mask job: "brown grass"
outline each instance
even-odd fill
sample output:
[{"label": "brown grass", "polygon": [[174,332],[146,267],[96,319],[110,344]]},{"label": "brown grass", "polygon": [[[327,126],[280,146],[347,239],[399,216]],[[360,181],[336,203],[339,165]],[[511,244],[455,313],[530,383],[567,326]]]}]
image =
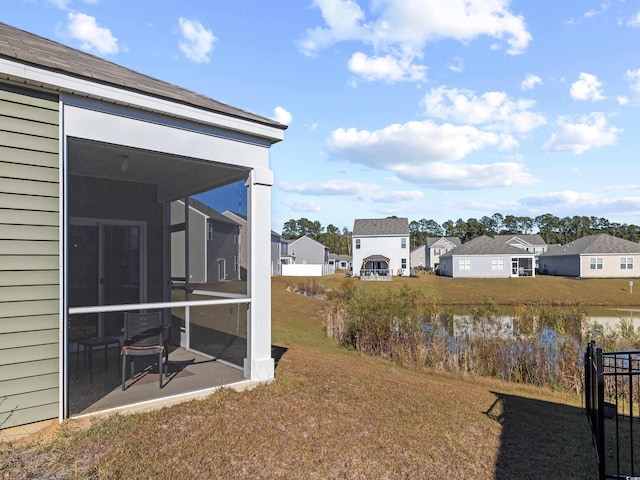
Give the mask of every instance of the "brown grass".
[{"label": "brown grass", "polygon": [[[277,368],[275,382],[244,393],[221,391],[205,401],[196,401],[153,412],[98,421],[89,428],[79,429],[70,421],[53,440],[20,446],[5,445],[0,452],[0,478],[170,478],[397,479],[549,479],[596,479],[596,466],[588,425],[578,398],[535,388],[484,379],[419,373],[339,347],[323,336],[322,301],[286,291],[287,279],[277,278],[273,280],[273,342],[287,349]],[[339,284],[341,278],[327,279]]]}]

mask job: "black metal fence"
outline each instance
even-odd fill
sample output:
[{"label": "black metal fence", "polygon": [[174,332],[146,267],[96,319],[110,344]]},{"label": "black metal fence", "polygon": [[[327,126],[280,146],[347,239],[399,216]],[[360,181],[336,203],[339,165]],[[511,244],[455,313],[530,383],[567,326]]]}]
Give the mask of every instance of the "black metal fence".
[{"label": "black metal fence", "polygon": [[640,469],[636,460],[640,458],[640,439],[634,437],[635,431],[640,432],[640,351],[605,352],[592,341],[588,344],[585,354],[585,408],[592,432],[592,436],[598,463],[599,479],[640,479]]}]

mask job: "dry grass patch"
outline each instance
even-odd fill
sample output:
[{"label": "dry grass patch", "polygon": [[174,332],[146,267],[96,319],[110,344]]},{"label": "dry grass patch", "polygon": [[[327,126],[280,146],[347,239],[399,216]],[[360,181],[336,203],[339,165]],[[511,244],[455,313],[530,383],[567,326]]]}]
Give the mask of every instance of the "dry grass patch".
[{"label": "dry grass patch", "polygon": [[[113,417],[76,432],[68,427],[52,441],[18,447],[5,446],[0,453],[0,478],[180,478],[388,479],[545,479],[549,478],[582,479],[594,478],[596,470],[587,421],[576,398],[531,387],[484,379],[419,373],[336,346],[322,335],[322,301],[285,292],[286,281],[279,279],[273,283],[273,310],[274,344],[288,349],[277,366],[276,381],[248,392],[221,391],[204,401],[195,401],[149,413]],[[28,463],[27,458],[38,458],[38,463]]]}]

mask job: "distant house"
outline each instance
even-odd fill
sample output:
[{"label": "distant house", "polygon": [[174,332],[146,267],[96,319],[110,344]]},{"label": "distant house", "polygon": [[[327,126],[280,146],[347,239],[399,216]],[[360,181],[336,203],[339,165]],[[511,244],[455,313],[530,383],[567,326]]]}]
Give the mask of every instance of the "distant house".
[{"label": "distant house", "polygon": [[333,265],[335,270],[351,270],[352,266],[352,256],[344,254],[339,254],[329,253],[329,263]]},{"label": "distant house", "polygon": [[[188,266],[189,282],[194,283],[206,283],[240,279],[239,249],[240,225],[198,200],[191,198],[189,202],[189,259]],[[184,250],[184,232],[180,235],[173,235],[171,245],[172,252],[171,259],[171,278],[184,280],[186,272]],[[171,216],[172,224],[178,224],[184,222],[185,216],[185,203],[182,199],[171,203]]]},{"label": "distant house", "polygon": [[439,264],[441,255],[461,245],[461,240],[457,237],[426,237],[425,244],[416,248],[411,251],[411,264],[412,268],[418,268],[420,267],[434,271]]},{"label": "distant house", "polygon": [[508,244],[535,254],[536,258],[536,262],[535,267],[538,268],[538,256],[547,251],[549,247],[540,234],[508,234],[506,235],[496,235],[492,238],[503,241]]},{"label": "distant house", "polygon": [[287,242],[287,254],[283,256],[282,273],[283,276],[319,276],[333,273],[333,265],[330,265],[329,258],[329,247],[328,247],[305,235],[295,240]]},{"label": "distant house", "polygon": [[494,278],[523,277],[531,277],[535,276],[534,261],[534,254],[512,246],[502,241],[486,236],[480,236],[440,256],[439,274],[444,276],[455,277]]},{"label": "distant house", "polygon": [[[246,274],[248,258],[247,254],[248,250],[247,233],[247,216],[227,210],[221,214],[240,225],[239,246],[239,262],[241,279],[246,281]],[[276,276],[281,275],[281,245],[282,239],[280,234],[272,230],[271,233],[271,242],[270,246],[271,254],[271,275]]]},{"label": "distant house", "polygon": [[407,218],[392,217],[380,219],[355,219],[352,237],[353,267],[353,275],[361,278],[390,277],[394,275],[410,276],[409,227]]},{"label": "distant house", "polygon": [[539,271],[544,274],[586,278],[599,278],[638,277],[640,265],[640,244],[607,234],[597,234],[583,237],[564,245],[553,247],[539,257],[540,261]]}]

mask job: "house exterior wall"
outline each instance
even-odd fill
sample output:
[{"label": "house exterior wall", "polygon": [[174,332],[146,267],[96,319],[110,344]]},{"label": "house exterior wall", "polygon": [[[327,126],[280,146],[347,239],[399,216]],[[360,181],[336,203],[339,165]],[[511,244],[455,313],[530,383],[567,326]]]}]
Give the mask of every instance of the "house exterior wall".
[{"label": "house exterior wall", "polygon": [[59,396],[60,336],[60,290],[59,149],[59,103],[57,98],[19,90],[0,85],[0,400],[0,429],[38,421],[58,416],[60,408]]},{"label": "house exterior wall", "polygon": [[278,276],[282,274],[280,253],[281,249],[281,237],[272,233],[271,238],[271,243],[270,247],[271,251],[271,275]]},{"label": "house exterior wall", "polygon": [[539,269],[540,273],[544,274],[562,276],[579,277],[581,265],[579,255],[572,255],[568,256],[543,256],[539,258]]},{"label": "house exterior wall", "polygon": [[[581,278],[631,278],[638,277],[640,269],[640,255],[636,254],[598,254],[594,255],[584,255],[580,256],[581,272]],[[633,268],[629,269],[620,269],[621,258],[632,259]],[[602,259],[602,269],[591,269],[591,259]]]},{"label": "house exterior wall", "polygon": [[[238,256],[238,242],[237,244],[239,226],[208,219],[208,223],[213,227],[213,239],[207,241],[207,277],[210,282],[221,280],[235,280],[239,279],[239,271],[234,264]],[[219,265],[219,260],[224,260],[225,265],[224,278],[220,278]],[[204,263],[201,258],[200,262]]]},{"label": "house exterior wall", "polygon": [[[440,274],[446,276],[465,278],[507,278],[511,277],[511,263],[512,255],[508,254],[495,254],[491,255],[453,255],[441,258],[440,267]],[[494,269],[492,265],[494,260],[502,260],[503,269]],[[469,269],[462,269],[460,260],[468,260],[464,265],[469,265]]]},{"label": "house exterior wall", "polygon": [[[440,264],[440,256],[456,247],[449,242],[444,239],[440,239],[432,245],[426,249],[426,258],[425,262],[428,269],[434,270],[436,266]],[[439,253],[435,253],[440,249]]]},{"label": "house exterior wall", "polygon": [[[359,276],[362,268],[364,258],[374,255],[382,255],[390,259],[389,267],[393,276],[398,275],[399,270],[402,269],[402,276],[410,276],[411,262],[411,253],[409,249],[409,236],[398,235],[396,236],[354,236],[352,241],[353,263],[353,276]],[[402,259],[406,259],[406,268],[402,268]],[[359,240],[360,248],[356,248]],[[403,249],[402,238],[405,246]]]},{"label": "house exterior wall", "polygon": [[[206,252],[207,234],[207,217],[190,206],[189,211],[189,282],[203,283],[207,281],[207,256]],[[171,277],[185,277],[184,250],[185,247],[184,242],[185,238],[184,234],[172,235],[171,250]],[[171,222],[173,225],[184,222],[185,217],[184,212],[184,202],[179,201],[171,202]]]},{"label": "house exterior wall", "polygon": [[303,236],[289,244],[288,249],[289,254],[295,257],[295,264],[324,264],[328,263],[328,249],[317,242],[307,237]]},{"label": "house exterior wall", "polygon": [[426,253],[427,249],[425,244],[421,246],[416,248],[412,251],[410,255],[411,263],[412,268],[420,268],[418,267],[426,268],[426,258],[427,254]]}]

